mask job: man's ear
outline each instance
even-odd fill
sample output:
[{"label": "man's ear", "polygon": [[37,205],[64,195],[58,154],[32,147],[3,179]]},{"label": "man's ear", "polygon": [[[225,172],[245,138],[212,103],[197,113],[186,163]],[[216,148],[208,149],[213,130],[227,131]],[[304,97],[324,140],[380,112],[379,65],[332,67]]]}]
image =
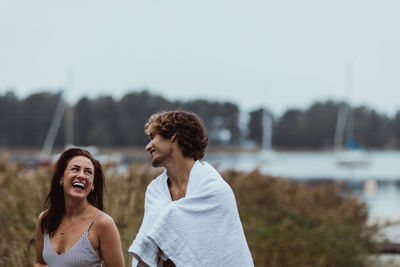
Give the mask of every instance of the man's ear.
[{"label": "man's ear", "polygon": [[171,143],[175,141],[176,139],[176,133],[172,135],[170,139],[170,141]]}]

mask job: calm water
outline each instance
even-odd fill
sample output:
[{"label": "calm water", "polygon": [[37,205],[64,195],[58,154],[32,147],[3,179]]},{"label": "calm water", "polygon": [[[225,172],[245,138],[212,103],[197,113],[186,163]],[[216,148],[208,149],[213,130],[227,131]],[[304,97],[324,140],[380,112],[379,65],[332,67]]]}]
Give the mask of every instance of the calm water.
[{"label": "calm water", "polygon": [[400,151],[390,151],[386,152],[370,152],[366,153],[365,159],[369,161],[367,165],[350,167],[337,164],[338,154],[330,152],[284,152],[262,153],[208,153],[205,159],[214,164],[221,169],[233,168],[248,171],[258,167],[264,173],[273,175],[282,176],[293,179],[322,179],[361,180],[370,179],[400,181]]},{"label": "calm water", "polygon": [[365,164],[353,166],[346,166],[338,164],[340,155],[332,152],[289,152],[255,153],[250,152],[242,153],[208,153],[204,159],[208,161],[220,170],[233,169],[248,171],[258,168],[263,173],[297,180],[312,179],[324,179],[342,181],[348,182],[357,197],[364,201],[368,204],[371,219],[384,219],[396,217],[400,217],[400,151],[377,151],[367,153],[365,159]]}]

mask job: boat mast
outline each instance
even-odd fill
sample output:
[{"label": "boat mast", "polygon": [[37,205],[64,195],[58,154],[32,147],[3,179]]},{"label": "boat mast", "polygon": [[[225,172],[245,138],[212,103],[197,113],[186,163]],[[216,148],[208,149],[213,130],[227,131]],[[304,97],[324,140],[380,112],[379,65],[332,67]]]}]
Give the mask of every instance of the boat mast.
[{"label": "boat mast", "polygon": [[43,145],[41,150],[40,155],[44,156],[48,156],[50,154],[54,144],[55,139],[57,134],[64,114],[66,105],[65,101],[63,99],[64,89],[60,94],[59,101],[56,108],[54,115],[52,119],[51,124],[46,136],[45,141]]},{"label": "boat mast", "polygon": [[[66,113],[65,124],[65,140],[66,144],[72,144],[73,132],[73,112],[72,107],[68,106],[65,100],[64,102],[65,91],[68,89],[63,89],[60,93],[59,100],[48,131],[43,145],[40,154],[42,156],[47,156],[51,153],[60,125],[65,113]],[[72,86],[72,71],[68,71],[67,88]]]},{"label": "boat mast", "polygon": [[353,90],[353,65],[351,61],[347,61],[345,68],[345,89],[347,97],[346,96],[347,100],[339,106],[335,132],[334,141],[334,150],[342,150],[345,148],[345,144],[346,138],[354,138],[354,123],[352,111],[352,104],[351,102]]},{"label": "boat mast", "polygon": [[272,147],[272,117],[271,113],[267,110],[263,108],[262,111],[262,149],[265,151],[271,151]]},{"label": "boat mast", "polygon": [[[64,125],[65,141],[65,147],[72,146],[72,145],[74,141],[74,110],[73,106],[68,104],[66,104],[65,117]],[[73,71],[71,68],[68,73],[68,82],[67,87],[70,92],[72,91],[73,85]]]}]

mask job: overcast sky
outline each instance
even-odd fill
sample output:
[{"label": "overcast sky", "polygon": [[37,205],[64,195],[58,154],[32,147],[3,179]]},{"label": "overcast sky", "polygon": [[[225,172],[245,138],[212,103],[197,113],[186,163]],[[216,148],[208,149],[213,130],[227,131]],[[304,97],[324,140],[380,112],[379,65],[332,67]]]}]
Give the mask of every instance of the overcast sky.
[{"label": "overcast sky", "polygon": [[[0,0],[0,95],[12,88],[20,98],[45,89],[55,91],[68,85],[67,97],[72,103],[84,95],[92,97],[102,94],[120,97],[129,91],[146,88],[171,100],[202,98],[221,101],[233,101],[246,111],[263,106],[278,114],[289,108],[305,108],[314,101],[331,99],[338,100],[347,99],[358,105],[363,104],[389,115],[400,109],[400,0],[279,0],[271,1],[249,0],[115,0],[111,1],[99,0]],[[347,90],[345,81],[346,61],[353,64],[353,90]]]}]

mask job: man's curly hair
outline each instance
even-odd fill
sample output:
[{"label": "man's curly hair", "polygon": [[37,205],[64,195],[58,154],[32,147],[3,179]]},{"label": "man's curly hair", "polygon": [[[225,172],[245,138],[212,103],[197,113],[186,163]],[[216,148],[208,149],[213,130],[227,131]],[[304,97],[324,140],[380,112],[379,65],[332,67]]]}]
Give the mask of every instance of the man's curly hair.
[{"label": "man's curly hair", "polygon": [[174,111],[167,111],[154,114],[150,117],[144,128],[147,135],[153,137],[159,133],[164,139],[169,139],[176,133],[176,138],[184,156],[193,158],[195,160],[202,159],[208,142],[208,134],[200,118],[195,114],[191,112],[178,110]]}]

